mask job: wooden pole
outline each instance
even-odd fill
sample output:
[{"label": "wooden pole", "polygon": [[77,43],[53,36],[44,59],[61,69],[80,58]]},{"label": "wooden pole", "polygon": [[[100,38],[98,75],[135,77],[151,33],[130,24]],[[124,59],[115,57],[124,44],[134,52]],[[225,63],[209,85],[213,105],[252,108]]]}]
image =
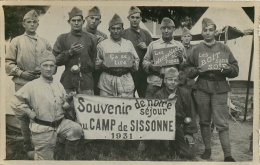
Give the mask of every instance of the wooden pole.
[{"label": "wooden pole", "polygon": [[242,121],[246,121],[247,109],[248,102],[249,88],[251,76],[252,68],[253,57],[254,51],[254,36],[253,34],[252,41],[251,55],[250,60],[249,70],[248,77],[247,86],[246,101],[245,105],[244,120]]}]

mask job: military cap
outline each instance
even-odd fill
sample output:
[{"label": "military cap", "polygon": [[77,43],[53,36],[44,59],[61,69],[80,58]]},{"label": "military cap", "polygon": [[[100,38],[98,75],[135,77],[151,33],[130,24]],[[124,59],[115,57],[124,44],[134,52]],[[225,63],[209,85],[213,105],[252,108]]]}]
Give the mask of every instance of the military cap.
[{"label": "military cap", "polygon": [[56,63],[56,59],[52,52],[48,51],[49,50],[45,50],[39,57],[38,55],[37,61],[38,59],[38,64],[41,64],[42,62],[49,61],[54,61],[52,62]]},{"label": "military cap", "polygon": [[141,10],[139,8],[135,6],[131,6],[129,12],[129,16],[131,16],[133,14],[137,13],[141,13]]},{"label": "military cap", "polygon": [[163,78],[170,78],[177,77],[179,74],[178,70],[174,67],[169,67],[171,68],[166,68],[165,71],[165,75],[164,73],[165,77]]},{"label": "military cap", "polygon": [[23,20],[28,19],[37,20],[38,22],[38,15],[35,10],[32,10],[28,12],[24,15]]},{"label": "military cap", "polygon": [[88,15],[86,16],[101,16],[100,9],[96,6],[93,7],[93,8],[88,11]]},{"label": "military cap", "polygon": [[161,27],[167,27],[171,26],[175,27],[175,24],[174,23],[170,18],[167,17],[163,18],[163,19],[161,23]]},{"label": "military cap", "polygon": [[190,31],[185,27],[183,29],[182,36],[189,34],[191,35]]},{"label": "military cap", "polygon": [[123,23],[120,17],[119,17],[116,13],[110,21],[109,24],[109,28],[112,26],[119,24],[122,24],[123,26]]},{"label": "military cap", "polygon": [[68,13],[69,15],[69,19],[73,18],[71,17],[79,16],[83,16],[82,12],[83,11],[76,7],[72,7],[74,8]]},{"label": "military cap", "polygon": [[202,29],[203,29],[208,26],[213,25],[215,25],[216,27],[216,25],[211,19],[207,18],[203,18],[202,23]]}]

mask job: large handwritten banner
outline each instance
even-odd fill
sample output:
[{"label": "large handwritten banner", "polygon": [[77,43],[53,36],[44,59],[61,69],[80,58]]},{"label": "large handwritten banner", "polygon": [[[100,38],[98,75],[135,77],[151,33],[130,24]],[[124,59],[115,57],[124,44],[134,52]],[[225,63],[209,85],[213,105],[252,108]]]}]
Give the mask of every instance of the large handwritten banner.
[{"label": "large handwritten banner", "polygon": [[198,64],[199,62],[199,67],[201,67],[201,71],[216,70],[221,70],[229,61],[229,54],[228,54],[224,52],[205,52],[203,53],[199,53]]},{"label": "large handwritten banner", "polygon": [[153,60],[155,65],[164,66],[179,64],[180,63],[179,59],[176,54],[176,53],[178,49],[178,47],[170,47],[172,48],[167,48],[157,49],[153,50]]},{"label": "large handwritten banner", "polygon": [[106,53],[105,56],[105,63],[107,67],[132,67],[133,65],[133,55],[129,52],[121,52],[119,53]]},{"label": "large handwritten banner", "polygon": [[85,139],[102,139],[125,140],[143,140],[148,139],[169,140],[173,140],[175,137],[175,100],[169,102],[164,100],[148,99],[138,99],[130,98],[132,99],[122,98],[111,98],[79,94],[73,97],[78,122],[82,126],[84,134]]}]

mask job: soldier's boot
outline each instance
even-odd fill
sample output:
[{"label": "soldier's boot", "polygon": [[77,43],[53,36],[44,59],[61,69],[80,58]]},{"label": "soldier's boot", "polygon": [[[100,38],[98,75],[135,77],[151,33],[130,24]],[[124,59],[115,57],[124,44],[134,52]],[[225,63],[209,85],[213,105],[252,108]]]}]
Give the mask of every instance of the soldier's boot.
[{"label": "soldier's boot", "polygon": [[68,156],[68,160],[77,160],[76,155],[77,147],[79,143],[79,140],[77,140],[71,141],[67,140],[65,146],[65,152]]},{"label": "soldier's boot", "polygon": [[229,138],[229,130],[227,129],[225,130],[219,131],[219,137],[221,144],[224,154],[225,159],[223,160],[226,162],[234,162],[236,161],[232,158],[231,154],[231,150]]},{"label": "soldier's boot", "polygon": [[211,130],[209,126],[201,126],[201,135],[205,146],[205,150],[203,154],[201,156],[202,159],[209,159],[211,155]]}]

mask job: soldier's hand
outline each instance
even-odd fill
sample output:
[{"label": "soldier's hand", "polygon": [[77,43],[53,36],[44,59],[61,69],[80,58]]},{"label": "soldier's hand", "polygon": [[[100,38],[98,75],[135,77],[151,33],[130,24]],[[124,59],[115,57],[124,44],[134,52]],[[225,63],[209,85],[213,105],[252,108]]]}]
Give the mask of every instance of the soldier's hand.
[{"label": "soldier's hand", "polygon": [[83,46],[82,44],[76,44],[76,41],[73,45],[72,43],[70,50],[69,49],[70,55],[74,56],[72,55],[74,55],[82,52],[84,47]]},{"label": "soldier's hand", "polygon": [[145,42],[140,42],[137,46],[142,49],[147,49],[147,46]]},{"label": "soldier's hand", "polygon": [[177,51],[176,52],[177,57],[182,58],[183,50],[179,47]]},{"label": "soldier's hand", "polygon": [[232,68],[229,63],[227,63],[222,67],[221,72],[225,74],[231,72],[232,72]]},{"label": "soldier's hand", "polygon": [[175,93],[171,93],[168,97],[169,100],[172,100],[178,97],[177,96]]},{"label": "soldier's hand", "polygon": [[162,67],[158,65],[154,65],[152,64],[150,65],[152,70],[158,72],[160,72],[161,68]]},{"label": "soldier's hand", "polygon": [[33,74],[27,71],[23,71],[21,75],[22,78],[26,80],[30,80],[29,81],[36,79],[34,78],[39,78],[37,77]]},{"label": "soldier's hand", "polygon": [[103,61],[101,65],[101,66],[103,70],[105,70],[109,69],[104,63]]}]

